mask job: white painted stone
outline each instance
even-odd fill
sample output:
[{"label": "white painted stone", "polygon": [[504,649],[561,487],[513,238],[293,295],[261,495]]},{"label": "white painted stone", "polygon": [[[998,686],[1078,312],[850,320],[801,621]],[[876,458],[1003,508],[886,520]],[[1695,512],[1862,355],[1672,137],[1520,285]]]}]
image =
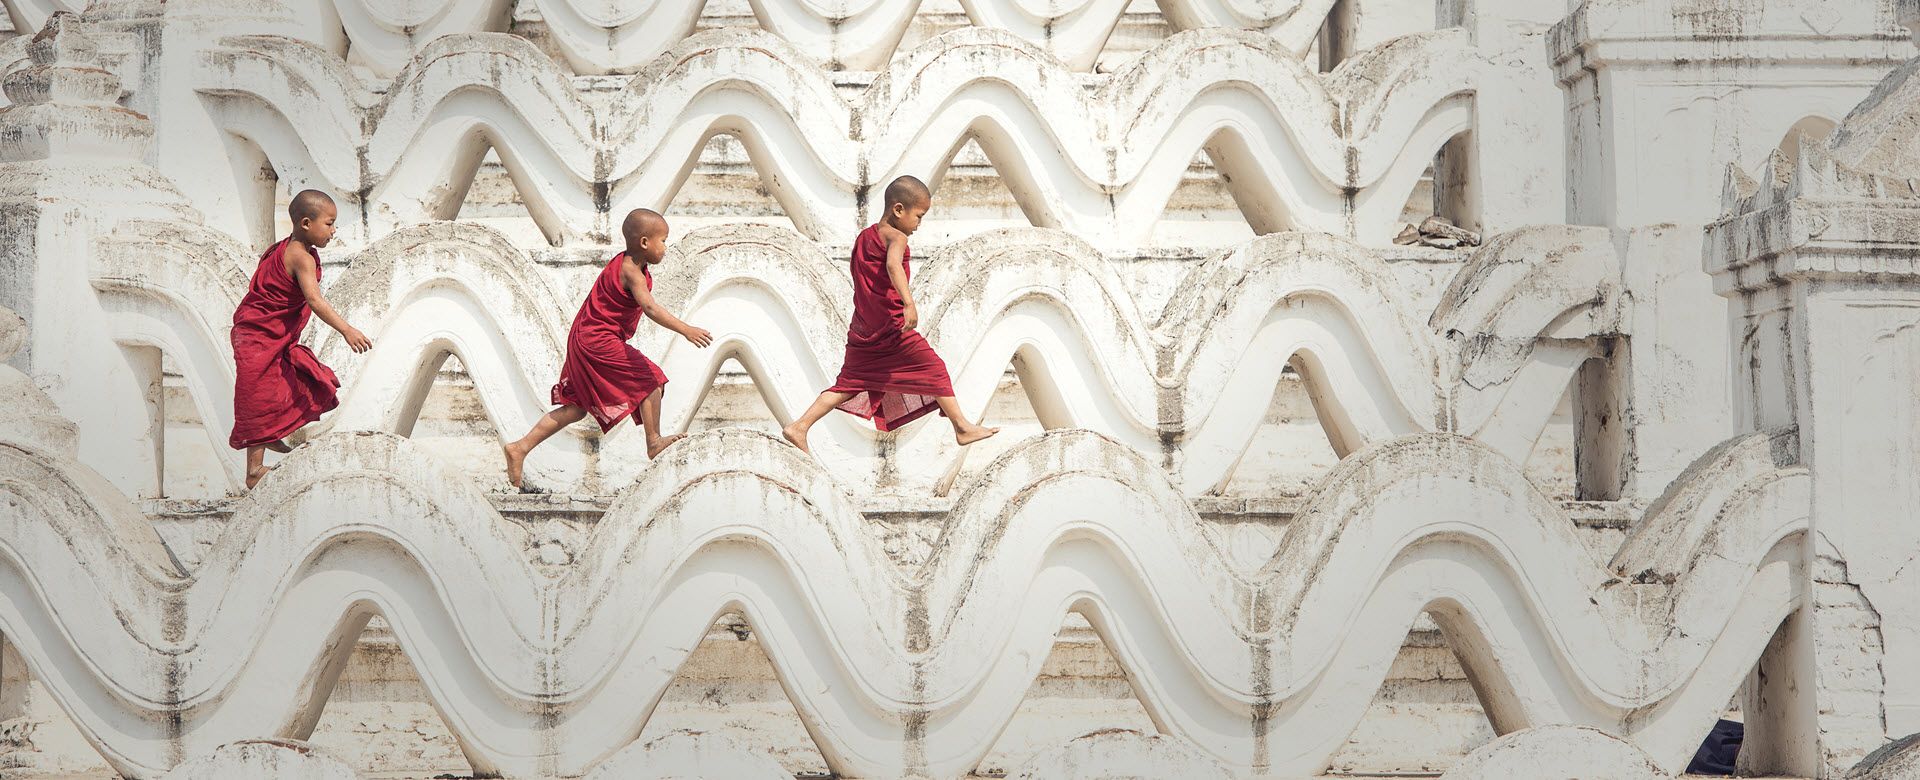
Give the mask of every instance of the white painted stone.
[{"label": "white painted stone", "polygon": [[[0,407],[0,440],[44,450],[49,453],[72,458],[76,451],[77,426],[63,416],[51,398],[34,384],[31,378],[13,367],[0,362],[0,392],[10,401]],[[12,357],[29,339],[29,330],[24,321],[11,310],[0,306],[0,361]]]},{"label": "white painted stone", "polygon": [[[899,56],[852,102],[793,44],[760,31],[713,30],[680,41],[627,83],[625,98],[598,109],[561,67],[522,39],[465,34],[438,38],[415,56],[418,63],[369,96],[348,66],[310,44],[264,37],[227,38],[211,45],[191,78],[197,92],[208,97],[215,122],[258,146],[298,186],[367,196],[361,208],[376,235],[421,221],[454,217],[464,188],[445,185],[471,176],[490,144],[501,149],[537,224],[554,245],[606,238],[610,227],[595,191],[609,190],[611,211],[666,206],[686,163],[715,131],[741,135],[754,147],[791,150],[755,161],[771,174],[764,184],[799,231],[817,239],[856,230],[876,215],[879,201],[859,195],[905,173],[939,184],[947,150],[972,135],[996,159],[1017,204],[1038,224],[1071,230],[1109,250],[1138,245],[1165,210],[1179,174],[1217,132],[1239,138],[1214,153],[1248,222],[1259,232],[1291,229],[1333,232],[1384,245],[1419,175],[1442,144],[1472,126],[1473,93],[1494,88],[1503,76],[1457,31],[1407,36],[1362,54],[1332,77],[1316,74],[1269,37],[1214,28],[1174,35],[1089,90],[1064,64],[1007,31],[974,26],[950,32]],[[241,193],[245,209],[262,210],[261,193]],[[1503,163],[1532,170],[1550,164],[1535,158]],[[1247,132],[1274,139],[1280,148],[1250,142]],[[428,142],[420,134],[427,127],[446,140]]]},{"label": "white painted stone", "polygon": [[1751,171],[1776,150],[1824,133],[1861,101],[1889,70],[1913,55],[1911,43],[1887,29],[1891,2],[1755,2],[1751,0],[1596,0],[1571,4],[1547,35],[1554,69],[1564,90],[1569,223],[1609,226],[1619,250],[1620,292],[1634,300],[1624,331],[1638,336],[1615,344],[1613,369],[1598,379],[1625,402],[1612,413],[1617,426],[1607,436],[1624,444],[1607,480],[1589,495],[1653,501],[1685,466],[1728,436],[1770,426],[1737,419],[1744,405],[1729,378],[1728,344],[1740,337],[1700,269],[1699,229],[1719,216],[1719,192],[1729,165]]},{"label": "white painted stone", "polygon": [[1920,777],[1920,733],[1889,743],[1869,754],[1846,773],[1846,780],[1913,780]]},{"label": "white painted stone", "polygon": [[205,780],[211,778],[256,778],[260,780],[355,780],[359,777],[351,768],[313,745],[295,740],[242,740],[222,746],[210,754],[186,761],[165,776],[162,780]]},{"label": "white painted stone", "polygon": [[1906,422],[1915,416],[1908,389],[1919,377],[1911,365],[1911,334],[1920,318],[1920,199],[1903,176],[1912,169],[1914,100],[1911,62],[1893,73],[1822,142],[1803,138],[1795,154],[1775,153],[1756,182],[1737,169],[1728,175],[1724,216],[1709,232],[1707,265],[1718,292],[1730,299],[1739,330],[1737,388],[1750,400],[1750,419],[1796,427],[1800,460],[1810,465],[1813,479],[1811,527],[1816,539],[1801,587],[1817,608],[1796,616],[1768,668],[1809,667],[1816,681],[1770,680],[1755,700],[1769,702],[1755,718],[1764,740],[1791,745],[1769,757],[1770,770],[1835,776],[1885,742],[1920,728],[1920,672],[1912,661],[1920,651],[1920,610],[1909,596],[1920,586],[1920,569],[1909,565],[1920,548],[1920,523],[1907,464],[1920,461],[1920,438]]},{"label": "white painted stone", "polygon": [[[327,699],[350,687],[370,774],[416,759],[498,777],[829,771],[845,776],[954,778],[1029,762],[1032,777],[1311,774],[1354,766],[1438,769],[1491,731],[1508,733],[1454,771],[1677,772],[1736,695],[1753,737],[1748,768],[1826,778],[1920,722],[1920,613],[1916,613],[1911,340],[1920,240],[1912,187],[1915,94],[1907,35],[1915,4],[1735,0],[1159,2],[669,0],[630,10],[591,0],[114,0],[71,15],[66,0],[17,0],[0,85],[0,625],[18,669],[0,670],[0,701],[60,709],[114,773],[154,779],[240,740],[240,760],[296,760],[255,740],[354,734]],[[239,497],[228,320],[290,189],[326,188],[342,204],[342,242],[323,253],[331,302],[379,346],[358,356],[322,325],[304,338],[346,381],[342,402],[254,492]],[[768,435],[832,380],[849,316],[848,239],[877,213],[876,189],[903,172],[936,186],[935,228],[915,240],[920,329],[948,363],[963,410],[1005,427],[1000,437],[962,451],[937,418],[888,435],[837,414],[815,431],[812,458]],[[664,425],[696,434],[650,462],[633,431],[567,430],[529,463],[537,494],[506,494],[496,445],[545,413],[573,313],[626,208],[665,208],[675,234],[655,295],[717,340],[701,351],[648,324],[634,341],[672,376]],[[1430,211],[1486,234],[1485,247],[1455,252],[1389,246],[1401,218]],[[636,743],[686,700],[689,674],[716,691],[699,730]],[[757,651],[692,670],[697,642],[736,633]],[[1393,697],[1430,682],[1446,706],[1418,711]],[[378,757],[409,730],[434,732],[431,748]],[[775,733],[784,763],[728,746]],[[1364,748],[1419,729],[1419,751]],[[1162,731],[1060,739],[1120,723]]]},{"label": "white painted stone", "polygon": [[1226,768],[1200,751],[1176,738],[1161,734],[1146,734],[1130,730],[1110,730],[1083,735],[1065,744],[1039,753],[1023,766],[1007,776],[1012,780],[1144,780],[1148,778],[1179,777],[1197,780],[1226,780],[1234,776]]},{"label": "white painted stone", "polygon": [[[1376,688],[1408,621],[1427,602],[1424,577],[1448,576],[1452,605],[1439,611],[1448,633],[1486,632],[1490,653],[1468,661],[1528,670],[1585,693],[1569,704],[1515,683],[1487,686],[1496,726],[1506,717],[1606,723],[1675,761],[1693,750],[1687,736],[1711,724],[1745,667],[1702,667],[1716,642],[1756,648],[1793,604],[1777,549],[1797,538],[1794,497],[1805,479],[1764,460],[1701,472],[1740,472],[1765,489],[1715,513],[1756,525],[1725,536],[1708,536],[1718,569],[1689,569],[1669,587],[1628,591],[1602,587],[1609,573],[1587,561],[1560,510],[1525,487],[1524,477],[1483,444],[1427,433],[1368,448],[1344,462],[1253,583],[1285,618],[1267,635],[1272,647],[1298,658],[1325,659],[1272,676],[1249,664],[1231,570],[1158,468],[1111,441],[1086,432],[1053,433],[1007,453],[964,490],[951,526],[920,578],[930,635],[950,638],[916,661],[906,650],[913,638],[870,628],[876,616],[910,622],[920,609],[826,473],[766,436],[726,431],[690,438],[609,508],[601,527],[563,578],[552,582],[532,568],[478,493],[402,440],[375,434],[330,434],[285,461],[242,506],[226,536],[191,578],[106,576],[63,542],[80,516],[49,527],[50,518],[13,509],[0,538],[40,567],[91,573],[86,586],[48,592],[50,612],[76,628],[86,614],[143,616],[152,608],[179,615],[190,638],[220,635],[266,613],[268,643],[344,650],[376,606],[425,672],[428,692],[444,709],[486,715],[449,721],[475,765],[520,776],[537,772],[520,758],[525,740],[543,739],[561,771],[577,771],[638,727],[684,655],[678,636],[729,608],[742,609],[782,663],[782,676],[822,683],[788,688],[839,772],[887,775],[904,771],[886,736],[909,712],[887,703],[918,695],[953,703],[940,706],[924,738],[930,754],[953,757],[930,772],[963,773],[992,743],[991,723],[1019,701],[1058,625],[1060,604],[1076,604],[1097,629],[1128,649],[1130,672],[1167,727],[1220,761],[1240,763],[1253,746],[1207,725],[1253,717],[1246,700],[1259,685],[1298,697],[1304,717],[1272,717],[1268,760],[1285,771],[1314,772],[1345,740],[1364,704],[1343,692]],[[292,666],[288,656],[201,642],[173,685],[209,700],[192,714],[188,747],[279,721],[295,730],[331,681],[324,671]],[[149,670],[172,663],[124,645],[107,678],[71,693],[96,714],[80,720],[98,736],[101,717],[154,730],[140,740],[115,737],[117,763],[128,774],[158,757],[166,742],[157,713],[120,709],[97,685],[127,686],[161,697]],[[1580,631],[1583,641],[1554,643],[1545,625],[1498,623],[1500,593],[1516,581],[1533,614],[1558,614],[1557,631]],[[1084,579],[1117,565],[1168,602],[1167,611],[1131,615],[1122,586]],[[568,639],[562,646],[484,641],[481,637],[528,636],[542,603],[554,603]],[[98,620],[86,642],[160,641],[161,613],[131,625]],[[307,572],[286,596],[240,582],[282,576],[310,549],[333,563]],[[568,716],[544,727],[531,701],[502,701],[500,690],[576,698]],[[1373,587],[1343,572],[1368,571],[1404,555],[1423,563]],[[1185,649],[1138,645],[1139,620],[1194,639]],[[57,646],[23,636],[20,651],[32,664],[57,664]],[[817,623],[777,584],[790,576],[806,581]],[[1668,619],[1726,626],[1720,632],[1690,637],[1666,633]],[[300,617],[327,604],[354,604],[337,625]],[[1662,513],[1646,518],[1640,528],[1657,533],[1695,515]],[[982,641],[1025,649],[1005,660],[969,649]],[[172,581],[176,607],[139,607]],[[1456,507],[1473,525],[1430,513],[1436,501]],[[469,580],[456,590],[430,584],[456,571]],[[1615,565],[1621,572],[1651,568],[1634,553]],[[1185,685],[1212,692],[1201,700],[1171,698]],[[743,511],[761,519],[752,530],[730,522]],[[467,639],[447,646],[431,639],[453,630]],[[1137,557],[1124,564],[1109,552],[1121,543]],[[1651,622],[1628,617],[1658,610],[1670,617]],[[1513,558],[1474,550],[1525,549]],[[47,466],[15,459],[15,472]]]},{"label": "white painted stone", "polygon": [[788,780],[792,775],[766,754],[747,750],[723,736],[689,731],[679,731],[642,744],[633,744],[599,764],[585,776],[589,780],[702,780],[708,778],[737,778],[741,780]]},{"label": "white painted stone", "polygon": [[[581,73],[632,72],[692,32],[703,15],[727,4],[724,0],[666,0],[637,9],[614,9],[582,0],[558,0],[538,4],[538,14],[569,63]],[[862,71],[884,66],[919,10],[940,2],[863,0],[828,5],[802,0],[758,0],[751,10],[774,33],[820,55],[825,64]],[[339,16],[359,61],[387,74],[400,69],[418,51],[419,41],[467,32],[503,30],[513,4],[504,0],[412,0],[398,3],[367,0],[330,0],[328,10]],[[1083,70],[1090,66],[1131,0],[1092,0],[1054,11],[1019,0],[970,0],[962,4],[973,25],[1009,30],[1025,39],[1045,44],[1053,54]],[[1242,0],[1164,0],[1158,8],[1178,28],[1230,27],[1266,32],[1297,52],[1306,50],[1333,0],[1311,0],[1286,4],[1246,2]]]},{"label": "white painted stone", "polygon": [[1672,776],[1632,744],[1594,728],[1574,726],[1541,726],[1507,734],[1476,750],[1441,776],[1443,780],[1502,780],[1508,778],[1553,776],[1581,780],[1663,780]]}]

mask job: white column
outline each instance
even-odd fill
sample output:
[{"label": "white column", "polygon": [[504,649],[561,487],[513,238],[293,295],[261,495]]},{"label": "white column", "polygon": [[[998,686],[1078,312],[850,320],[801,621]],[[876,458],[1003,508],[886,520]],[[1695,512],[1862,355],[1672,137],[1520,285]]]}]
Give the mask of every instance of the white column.
[{"label": "white column", "polygon": [[1804,585],[1807,604],[1771,646],[1749,691],[1750,718],[1770,740],[1785,734],[1794,741],[1748,759],[1753,770],[1836,777],[1885,741],[1920,731],[1920,520],[1920,301],[1920,200],[1885,198],[1885,184],[1835,165],[1819,147],[1806,150],[1820,159],[1791,171],[1792,181],[1776,190],[1771,172],[1736,216],[1712,226],[1708,261],[1719,292],[1733,301],[1741,419],[1756,428],[1792,425],[1798,429],[1799,461],[1811,470],[1813,488]]},{"label": "white column", "polygon": [[1566,222],[1614,228],[1621,255],[1628,345],[1615,355],[1628,362],[1618,372],[1629,449],[1619,488],[1623,498],[1650,503],[1697,457],[1738,430],[1732,409],[1745,408],[1729,381],[1735,369],[1728,346],[1739,333],[1701,268],[1701,228],[1719,217],[1727,166],[1753,170],[1793,131],[1842,119],[1882,77],[1911,53],[1905,39],[1887,33],[1874,3],[1823,6],[1819,13],[1778,10],[1741,14],[1663,0],[1589,0],[1553,27],[1548,39],[1566,104]]}]

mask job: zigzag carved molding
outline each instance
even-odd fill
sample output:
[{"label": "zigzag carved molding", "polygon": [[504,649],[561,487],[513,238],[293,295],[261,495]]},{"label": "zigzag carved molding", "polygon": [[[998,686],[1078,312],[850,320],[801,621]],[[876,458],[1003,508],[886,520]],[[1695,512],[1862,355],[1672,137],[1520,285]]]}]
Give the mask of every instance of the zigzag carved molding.
[{"label": "zigzag carved molding", "polygon": [[[1237,570],[1155,463],[1090,432],[1056,431],[1005,454],[962,490],[931,559],[915,571],[896,570],[845,494],[811,461],[765,435],[726,430],[692,437],[623,491],[562,577],[536,573],[483,495],[404,440],[379,434],[330,435],[295,453],[245,501],[200,570],[178,573],[131,505],[69,456],[23,444],[10,429],[0,445],[0,628],[117,771],[139,779],[234,738],[309,733],[355,636],[372,613],[384,614],[476,770],[515,776],[579,775],[635,737],[708,622],[727,609],[746,613],[832,769],[847,775],[960,777],[986,753],[1032,683],[1065,610],[1087,613],[1160,726],[1239,769],[1310,775],[1321,770],[1361,718],[1413,619],[1432,611],[1474,674],[1500,731],[1553,722],[1592,725],[1631,740],[1669,766],[1682,765],[1796,599],[1791,583],[1808,504],[1805,470],[1779,460],[1791,432],[1732,440],[1688,471],[1638,525],[1608,568],[1586,557],[1567,517],[1503,457],[1464,438],[1425,433],[1380,443],[1346,460],[1322,482],[1267,565]],[[1434,516],[1436,496],[1471,511]]]},{"label": "zigzag carved molding", "polygon": [[[916,284],[926,314],[922,330],[947,359],[969,414],[981,414],[1011,361],[1044,427],[1094,429],[1143,453],[1168,453],[1175,480],[1191,495],[1224,486],[1252,440],[1286,363],[1297,356],[1337,453],[1413,432],[1451,430],[1479,437],[1515,461],[1524,461],[1595,336],[1618,332],[1612,324],[1581,317],[1596,290],[1609,302],[1614,260],[1603,230],[1540,227],[1517,232],[1483,249],[1440,305],[1449,333],[1492,334],[1525,345],[1529,334],[1557,339],[1534,353],[1510,354],[1507,374],[1481,378],[1452,338],[1420,325],[1420,313],[1376,253],[1333,236],[1277,233],[1217,255],[1196,267],[1155,317],[1139,311],[1113,265],[1094,248],[1056,231],[1029,228],[985,233],[927,257]],[[316,326],[311,341],[346,383],[342,404],[321,429],[410,432],[444,354],[459,355],[492,422],[509,436],[544,414],[576,301],[552,288],[534,261],[489,228],[459,223],[432,223],[394,232],[352,258],[328,289],[336,308],[375,337],[375,351],[354,356],[332,332]],[[637,342],[674,377],[662,416],[667,427],[685,431],[724,361],[740,360],[776,417],[790,420],[837,372],[851,292],[843,262],[790,231],[753,225],[699,230],[678,242],[659,276],[658,296],[673,310],[714,330],[716,346],[700,351],[657,329],[645,328]],[[168,345],[182,355],[210,431],[231,426],[225,324],[204,312],[227,311],[239,290],[238,247],[205,250],[213,231],[178,231],[190,245],[169,247],[169,226],[131,222],[104,243],[97,287],[110,309],[136,312],[119,338]],[[864,484],[886,459],[904,487],[934,490],[963,454],[938,425],[917,426],[887,437],[835,415],[816,437],[823,461],[840,477]],[[600,442],[602,474],[623,483],[645,462],[639,439],[620,429]],[[530,464],[531,474],[564,486],[578,466],[556,450]],[[1595,282],[1543,304],[1537,288],[1571,273]],[[1448,311],[1486,311],[1485,323],[1454,322]],[[1480,277],[1480,266],[1530,270]]]},{"label": "zigzag carved molding", "polygon": [[[506,31],[513,8],[509,0],[447,0],[401,4],[356,0],[337,0],[290,8],[304,39],[350,49],[354,59],[387,76],[401,70],[422,45],[447,35]],[[582,73],[632,72],[694,33],[708,0],[656,0],[619,6],[585,0],[536,0],[533,5],[545,23],[545,32],[574,71]],[[923,4],[918,0],[749,0],[758,24],[834,69],[876,70],[886,66]],[[1078,0],[1072,3],[1043,3],[1032,0],[961,0],[971,23],[1004,31],[1042,47],[1080,72],[1090,69],[1121,20],[1130,0]],[[1161,0],[1158,7],[1176,30],[1221,27],[1253,31],[1269,36],[1296,55],[1303,54],[1319,31],[1333,0]]]},{"label": "zigzag carved molding", "polygon": [[218,124],[262,149],[286,180],[347,195],[363,194],[369,236],[428,219],[453,217],[489,145],[498,151],[536,222],[555,245],[608,234],[608,216],[637,206],[666,210],[711,134],[741,137],[768,190],[802,233],[824,240],[861,227],[879,207],[869,190],[907,172],[938,182],[958,147],[977,138],[1031,222],[1128,247],[1144,243],[1196,152],[1207,149],[1256,232],[1295,230],[1338,233],[1381,243],[1440,145],[1472,126],[1473,97],[1483,64],[1462,32],[1412,35],[1362,53],[1328,76],[1313,72],[1271,39],[1238,31],[1208,30],[1177,34],[1088,92],[1082,78],[1040,49],[1003,31],[973,27],[944,35],[901,56],[852,104],[839,96],[828,74],[778,38],[756,31],[709,31],[684,39],[633,78],[623,93],[600,107],[576,90],[570,77],[523,38],[475,33],[443,38],[425,46],[373,103],[341,61],[312,45],[284,38],[233,38],[203,54],[197,84]]},{"label": "zigzag carved molding", "polygon": [[[401,70],[423,45],[448,35],[507,31],[513,4],[510,0],[438,0],[434,2],[391,3],[374,0],[334,0],[320,3],[290,2],[277,11],[286,18],[285,34],[322,45],[388,77]],[[589,0],[532,0],[546,25],[546,32],[576,73],[633,72],[693,33],[709,0],[657,0],[618,8]],[[841,69],[876,70],[887,66],[921,6],[921,0],[749,0],[761,27],[804,51],[820,52],[819,64]],[[1080,71],[1091,69],[1131,0],[1080,0],[1069,8],[1027,0],[961,0],[972,24],[1004,30],[1036,45]],[[1304,53],[1319,31],[1333,0],[1162,0],[1157,4],[1174,29],[1233,28],[1263,33],[1298,55]],[[69,0],[0,0],[21,30],[35,33],[56,10],[80,12],[86,4]],[[247,12],[262,15],[262,0],[249,0]]]}]

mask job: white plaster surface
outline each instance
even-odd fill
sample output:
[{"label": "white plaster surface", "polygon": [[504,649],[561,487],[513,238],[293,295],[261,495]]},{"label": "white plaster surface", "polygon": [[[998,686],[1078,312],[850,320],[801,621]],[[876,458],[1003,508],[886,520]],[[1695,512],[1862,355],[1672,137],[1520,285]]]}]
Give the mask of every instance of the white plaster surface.
[{"label": "white plaster surface", "polygon": [[[1895,740],[1920,730],[1920,535],[1914,333],[1920,317],[1919,107],[1910,2],[1233,0],[666,0],[638,5],[570,0],[7,0],[0,83],[0,769],[29,775],[661,777],[1298,776],[1411,772],[1503,778],[1533,767],[1584,777],[1670,776],[1730,709],[1749,725],[1748,771],[1806,778],[1905,771]],[[888,435],[836,414],[814,432],[812,458],[769,436],[832,380],[849,315],[848,245],[897,174],[927,178],[937,202],[915,248],[922,331],[949,364],[963,408],[1004,431],[963,451],[937,417]],[[230,316],[291,192],[326,189],[341,203],[341,239],[322,254],[329,300],[378,345],[362,356],[317,322],[304,339],[345,381],[342,402],[249,494],[233,451]],[[716,339],[701,351],[648,324],[634,342],[672,376],[663,422],[690,437],[650,462],[635,431],[566,430],[529,461],[530,494],[505,487],[497,444],[544,414],[573,313],[625,209],[662,208],[675,226],[655,294]],[[1401,223],[1432,213],[1484,235],[1483,246],[1452,251],[1391,245]]]}]

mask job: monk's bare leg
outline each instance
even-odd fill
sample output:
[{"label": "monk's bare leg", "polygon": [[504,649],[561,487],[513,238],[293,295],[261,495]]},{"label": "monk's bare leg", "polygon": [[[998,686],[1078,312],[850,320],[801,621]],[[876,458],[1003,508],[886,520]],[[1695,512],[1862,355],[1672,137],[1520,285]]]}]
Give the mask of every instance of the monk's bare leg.
[{"label": "monk's bare leg", "polygon": [[804,452],[809,451],[808,440],[808,433],[811,427],[835,408],[854,397],[853,393],[827,391],[822,393],[801,416],[783,428],[782,434],[785,439]]},{"label": "monk's bare leg", "polygon": [[520,439],[503,445],[508,480],[511,485],[517,488],[521,487],[525,459],[531,450],[564,428],[577,422],[586,416],[585,409],[573,405],[564,405],[549,412],[536,422],[530,431]]},{"label": "monk's bare leg", "polygon": [[264,464],[264,455],[268,445],[255,445],[247,448],[246,454],[247,462],[245,473],[245,487],[249,490],[253,489],[269,470]]},{"label": "monk's bare leg", "polygon": [[936,401],[941,411],[950,421],[954,430],[957,443],[963,446],[968,445],[992,436],[1000,430],[996,427],[991,428],[978,425],[968,420],[962,411],[955,396],[939,397]]},{"label": "monk's bare leg", "polygon": [[649,459],[656,458],[665,448],[685,437],[683,433],[663,437],[660,433],[660,411],[663,388],[657,388],[643,400],[640,411],[641,421],[646,436]]},{"label": "monk's bare leg", "polygon": [[265,448],[276,453],[284,454],[292,452],[292,447],[287,444],[285,440],[279,440],[265,444]]}]

